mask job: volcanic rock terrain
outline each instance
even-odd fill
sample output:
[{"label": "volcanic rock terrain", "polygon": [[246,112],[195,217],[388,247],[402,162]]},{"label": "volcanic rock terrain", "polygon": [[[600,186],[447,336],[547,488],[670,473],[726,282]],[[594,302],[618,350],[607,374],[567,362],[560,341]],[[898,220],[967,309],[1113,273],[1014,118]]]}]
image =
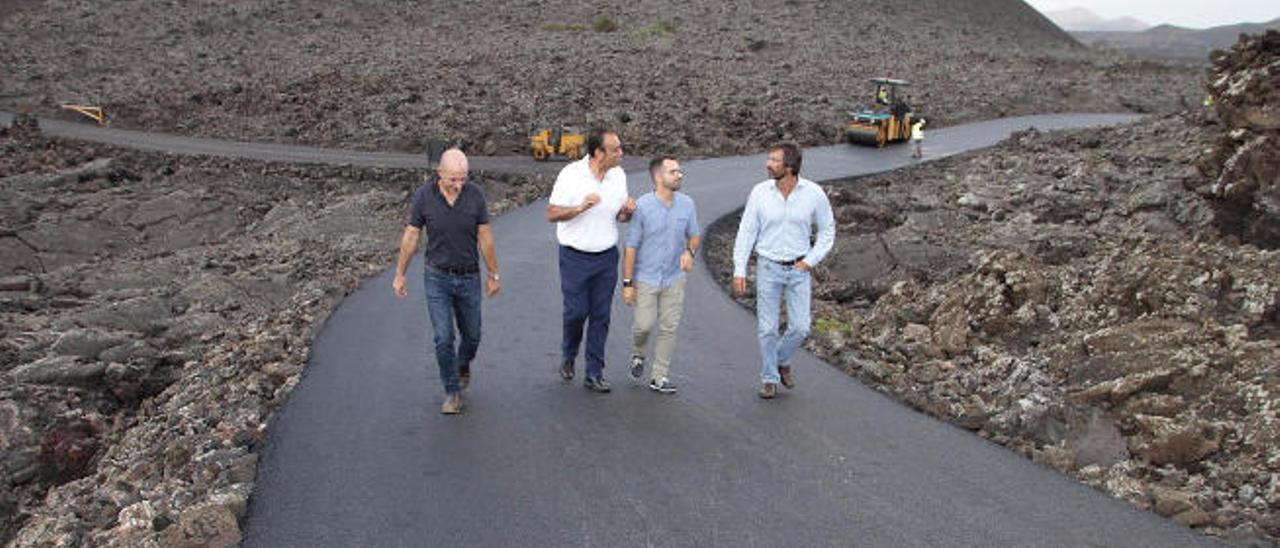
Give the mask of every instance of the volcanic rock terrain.
[{"label": "volcanic rock terrain", "polygon": [[[1220,55],[1208,83],[1219,102],[1214,115],[1183,110],[1204,96],[1205,75],[1198,70],[1088,51],[1018,0],[869,2],[478,2],[432,6],[407,2],[102,2],[47,0],[0,4],[0,108],[60,117],[62,102],[102,105],[114,126],[184,134],[382,150],[422,151],[428,139],[454,139],[474,154],[521,153],[533,125],[607,123],[621,132],[630,153],[674,152],[685,156],[755,152],[780,138],[825,145],[838,141],[844,111],[863,101],[869,76],[906,77],[918,110],[939,125],[1030,112],[1130,110],[1158,115],[1120,131],[1020,135],[995,150],[831,188],[841,219],[840,248],[819,274],[815,351],[876,387],[1156,512],[1239,542],[1275,542],[1280,468],[1275,456],[1275,266],[1275,38]],[[393,260],[406,199],[421,173],[166,156],[49,139],[24,127],[0,131],[0,537],[19,546],[234,545],[257,468],[253,445],[301,372],[313,332],[344,294]],[[480,176],[496,213],[546,195],[546,179]]]},{"label": "volcanic rock terrain", "polygon": [[[1275,118],[1280,78],[1280,33],[1272,31],[1217,54],[1210,86],[1218,104],[1215,112],[1187,111],[1146,119],[1121,128],[1053,133],[1023,132],[991,150],[881,176],[827,184],[839,229],[834,253],[815,271],[815,325],[809,348],[848,373],[922,411],[965,428],[1136,505],[1243,546],[1271,546],[1280,538],[1280,375],[1280,241],[1277,209],[1280,145]],[[707,260],[726,288],[732,275],[731,252],[738,215],[721,219],[709,234]]]},{"label": "volcanic rock terrain", "polygon": [[[239,537],[238,525],[254,481],[257,458],[251,449],[301,373],[314,332],[341,298],[395,258],[405,203],[423,176],[413,171],[282,165],[221,159],[182,158],[50,140],[25,128],[0,129],[0,209],[4,223],[0,232],[0,456],[0,541],[16,536],[17,545],[137,546],[158,540],[165,545]],[[545,195],[551,187],[545,178],[479,176],[495,215]]]},{"label": "volcanic rock terrain", "polygon": [[1160,111],[1200,98],[1200,71],[1089,51],[1019,0],[875,2],[871,0],[759,2],[540,2],[484,1],[436,5],[413,2],[280,2],[265,0],[171,4],[134,0],[107,3],[65,0],[50,0],[0,19],[0,63],[8,69],[0,106],[53,114],[63,102],[103,105],[116,126],[238,139],[319,144],[364,149],[421,151],[429,137],[463,141],[475,154],[524,153],[530,128],[547,124],[608,124],[618,128],[631,152],[712,155],[754,152],[781,138],[809,144],[837,142],[846,111],[870,99],[869,77],[888,75],[913,81],[912,99],[935,126],[1008,115],[1065,111]]}]

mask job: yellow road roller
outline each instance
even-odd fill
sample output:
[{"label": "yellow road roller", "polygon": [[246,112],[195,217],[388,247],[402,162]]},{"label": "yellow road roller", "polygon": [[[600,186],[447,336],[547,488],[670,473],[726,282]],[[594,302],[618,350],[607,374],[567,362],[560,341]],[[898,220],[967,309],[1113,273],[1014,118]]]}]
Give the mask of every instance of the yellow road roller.
[{"label": "yellow road roller", "polygon": [[907,81],[888,78],[874,78],[869,80],[874,86],[873,104],[849,112],[849,119],[846,129],[846,138],[851,144],[870,145],[882,147],[889,143],[909,140],[913,114],[904,92],[900,89],[910,85]]},{"label": "yellow road roller", "polygon": [[586,138],[584,133],[572,127],[555,127],[553,128],[542,128],[533,132],[530,138],[531,153],[535,160],[544,161],[553,156],[562,156],[571,161],[579,159],[585,154]]}]

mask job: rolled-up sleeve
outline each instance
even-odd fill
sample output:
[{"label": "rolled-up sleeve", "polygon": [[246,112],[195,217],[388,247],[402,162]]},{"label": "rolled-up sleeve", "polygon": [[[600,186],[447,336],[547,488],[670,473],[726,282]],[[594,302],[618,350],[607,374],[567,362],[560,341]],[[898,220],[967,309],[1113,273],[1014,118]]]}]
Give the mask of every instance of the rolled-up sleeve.
[{"label": "rolled-up sleeve", "polygon": [[645,217],[643,210],[637,209],[627,229],[624,245],[625,248],[633,248],[638,249],[643,241]]},{"label": "rolled-up sleeve", "polygon": [[758,213],[758,200],[757,193],[754,188],[748,199],[742,215],[734,245],[733,258],[734,277],[746,277],[749,258],[757,239],[759,230]]},{"label": "rolled-up sleeve", "polygon": [[685,232],[685,236],[686,240],[693,237],[701,237],[701,231],[697,215],[696,206],[690,201],[689,210],[690,208],[691,213],[689,217]]},{"label": "rolled-up sleeve", "polygon": [[817,228],[817,237],[815,243],[803,260],[809,265],[815,266],[824,259],[833,246],[835,234],[835,226],[832,209],[824,189],[817,187],[816,202],[813,212],[813,221]]}]

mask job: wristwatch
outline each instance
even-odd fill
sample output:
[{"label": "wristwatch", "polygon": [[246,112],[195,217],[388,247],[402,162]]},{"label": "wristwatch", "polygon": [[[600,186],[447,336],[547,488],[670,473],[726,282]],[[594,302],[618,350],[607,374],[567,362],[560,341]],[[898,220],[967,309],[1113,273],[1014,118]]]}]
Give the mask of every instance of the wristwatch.
[{"label": "wristwatch", "polygon": [[691,256],[696,258],[696,251],[691,247],[686,247],[686,251],[688,251]]},{"label": "wristwatch", "polygon": [[495,272],[490,272],[489,274],[489,278],[494,281],[500,281],[500,277],[499,273]]},{"label": "wristwatch", "polygon": [[624,278],[622,281],[622,287],[627,288],[633,287],[633,280],[629,278]]}]

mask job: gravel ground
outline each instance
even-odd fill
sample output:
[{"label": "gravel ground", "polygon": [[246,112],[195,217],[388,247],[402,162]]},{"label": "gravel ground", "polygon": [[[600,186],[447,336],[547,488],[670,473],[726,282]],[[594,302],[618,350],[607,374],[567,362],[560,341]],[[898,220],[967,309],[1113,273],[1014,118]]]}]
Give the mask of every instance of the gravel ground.
[{"label": "gravel ground", "polygon": [[[813,333],[807,348],[860,380],[932,416],[952,422],[1135,505],[1242,546],[1272,546],[1280,539],[1280,476],[1277,365],[1280,361],[1280,253],[1274,240],[1241,245],[1230,204],[1214,196],[1211,181],[1196,165],[1224,126],[1212,116],[1188,111],[1111,130],[1020,134],[993,149],[887,175],[827,184],[839,228],[836,248],[815,272]],[[738,214],[720,220],[709,230],[707,262],[728,291]],[[738,300],[753,308],[753,295]]]},{"label": "gravel ground", "polygon": [[[474,154],[523,153],[526,134],[534,125],[604,123],[619,129],[631,154],[670,152],[690,156],[753,152],[781,138],[823,145],[839,140],[843,114],[870,94],[865,78],[887,75],[910,79],[916,109],[938,125],[1023,113],[1126,110],[1168,114],[1203,97],[1203,70],[1087,51],[1018,0],[871,2],[702,3],[630,2],[549,4],[487,1],[435,8],[418,3],[190,2],[47,0],[0,3],[0,108],[75,119],[57,106],[65,102],[104,105],[113,126],[193,135],[374,150],[423,151],[428,138],[455,139]],[[1187,197],[1197,150],[1223,132],[1165,116],[1157,124],[1104,135],[1024,135],[994,153],[953,160],[870,182],[871,194],[842,190],[842,243],[818,288],[820,328],[812,347],[849,371],[932,414],[954,421],[1143,506],[1218,535],[1266,543],[1276,539],[1277,463],[1260,447],[1275,447],[1274,423],[1257,409],[1273,401],[1275,351],[1274,253],[1236,244],[1269,237],[1266,215],[1232,231],[1222,219],[1255,185],[1219,184],[1232,207],[1206,206]],[[0,134],[0,517],[0,539],[20,545],[176,545],[235,541],[256,468],[252,445],[301,372],[314,329],[349,290],[393,260],[405,201],[421,173],[174,157],[59,141],[8,129]],[[481,177],[497,212],[547,194],[547,178]],[[1184,353],[1143,360],[1120,344],[1131,339],[1143,349],[1181,348]],[[1234,148],[1218,143],[1220,163],[1233,168]],[[1138,290],[1161,280],[1185,280],[1156,292]],[[892,242],[893,257],[877,256],[876,239]],[[1152,361],[1174,369],[1138,370]]]},{"label": "gravel ground", "polygon": [[[257,470],[252,447],[302,371],[314,333],[337,302],[375,272],[394,264],[406,202],[423,175],[413,171],[284,165],[250,161],[173,157],[56,140],[17,130],[0,130],[0,213],[0,378],[0,541],[8,541],[25,524],[16,545],[139,546],[157,539],[169,545],[205,529],[217,537],[241,516]],[[496,177],[479,175],[495,215],[549,193],[550,180],[540,177]]]},{"label": "gravel ground", "polygon": [[896,3],[891,11],[872,1],[710,4],[660,1],[546,4],[484,1],[433,9],[414,2],[340,3],[253,1],[184,3],[181,8],[139,0],[106,3],[50,0],[0,19],[0,63],[9,68],[0,105],[54,115],[63,101],[104,105],[114,125],[197,135],[386,150],[421,151],[430,136],[461,141],[475,154],[525,153],[529,129],[542,124],[609,124],[619,129],[633,153],[673,152],[686,156],[753,152],[781,138],[811,144],[838,142],[846,111],[870,99],[869,77],[889,75],[914,81],[911,93],[918,108],[935,126],[1009,115],[1066,111],[1166,111],[1201,97],[1202,70],[1088,51],[1018,0],[980,0],[961,3],[927,0]]}]

